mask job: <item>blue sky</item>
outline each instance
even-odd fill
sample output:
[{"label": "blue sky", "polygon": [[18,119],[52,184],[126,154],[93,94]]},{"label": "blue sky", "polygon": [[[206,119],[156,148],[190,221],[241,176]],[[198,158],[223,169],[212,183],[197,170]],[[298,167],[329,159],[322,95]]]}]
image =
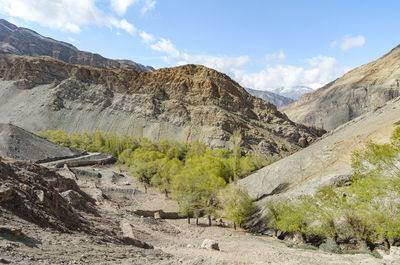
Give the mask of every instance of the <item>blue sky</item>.
[{"label": "blue sky", "polygon": [[301,85],[317,88],[342,75],[350,69],[378,58],[400,43],[398,31],[400,27],[400,1],[313,1],[309,0],[297,1],[255,1],[221,0],[217,1],[137,0],[0,0],[0,16],[20,25],[28,27],[46,36],[72,43],[80,49],[98,53],[106,57],[129,59],[158,68],[190,63],[203,64],[229,74],[234,79],[244,86],[264,90],[271,90],[281,87],[289,90],[296,86]]}]

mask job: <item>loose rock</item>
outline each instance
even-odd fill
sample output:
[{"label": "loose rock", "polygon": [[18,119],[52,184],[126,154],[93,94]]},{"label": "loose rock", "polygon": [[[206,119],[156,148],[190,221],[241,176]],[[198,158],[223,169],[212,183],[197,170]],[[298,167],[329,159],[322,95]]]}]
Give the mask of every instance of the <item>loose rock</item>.
[{"label": "loose rock", "polygon": [[207,249],[218,250],[219,252],[220,248],[219,250],[219,245],[216,241],[209,239],[205,239],[202,244],[201,247],[203,249]]}]

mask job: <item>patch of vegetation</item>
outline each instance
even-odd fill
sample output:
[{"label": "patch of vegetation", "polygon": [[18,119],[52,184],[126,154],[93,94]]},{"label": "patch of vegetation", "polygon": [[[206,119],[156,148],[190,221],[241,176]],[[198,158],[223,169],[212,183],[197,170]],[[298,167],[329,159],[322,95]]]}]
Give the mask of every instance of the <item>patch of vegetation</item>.
[{"label": "patch of vegetation", "polygon": [[318,250],[319,248],[314,246],[310,244],[303,244],[297,245],[292,242],[288,242],[284,244],[286,245],[286,246],[290,248],[294,248],[306,250]]},{"label": "patch of vegetation", "polygon": [[379,253],[370,251],[371,250],[342,250],[341,253],[342,254],[356,255],[357,254],[367,254],[371,255],[376,258],[381,259],[382,259],[382,257]]},{"label": "patch of vegetation", "polygon": [[337,244],[332,238],[348,239],[353,238],[370,242],[375,242],[381,239],[398,241],[400,237],[400,171],[398,158],[400,153],[400,128],[396,128],[389,144],[376,144],[371,141],[366,144],[365,148],[354,153],[352,159],[353,174],[351,185],[338,187],[328,186],[323,187],[313,196],[303,196],[299,198],[269,202],[267,206],[269,210],[266,218],[268,226],[286,232],[298,232],[318,235],[329,239],[322,247],[331,252],[337,252],[338,248],[333,243]]},{"label": "patch of vegetation", "polygon": [[337,254],[341,254],[342,252],[341,248],[339,246],[334,239],[330,238],[328,238],[325,243],[322,243],[319,247],[319,249],[323,251]]},{"label": "patch of vegetation", "polygon": [[[61,130],[54,131],[49,130],[36,133],[40,136],[65,147],[82,149],[92,152],[99,152],[111,154],[121,163],[128,166],[133,176],[146,185],[153,185],[159,188],[166,196],[170,195],[179,202],[180,214],[184,216],[197,216],[201,215],[214,216],[222,213],[236,224],[242,224],[248,216],[256,210],[254,204],[245,191],[238,188],[234,183],[238,179],[247,175],[251,172],[264,166],[266,162],[250,154],[242,157],[240,148],[241,142],[241,136],[238,131],[234,133],[231,142],[233,151],[224,149],[214,150],[208,148],[202,143],[185,144],[174,141],[161,140],[157,143],[153,143],[147,138],[136,139],[130,136],[124,135],[119,136],[113,133],[102,134],[99,130],[92,133],[85,132],[69,134]],[[233,184],[227,186],[228,182]]]}]

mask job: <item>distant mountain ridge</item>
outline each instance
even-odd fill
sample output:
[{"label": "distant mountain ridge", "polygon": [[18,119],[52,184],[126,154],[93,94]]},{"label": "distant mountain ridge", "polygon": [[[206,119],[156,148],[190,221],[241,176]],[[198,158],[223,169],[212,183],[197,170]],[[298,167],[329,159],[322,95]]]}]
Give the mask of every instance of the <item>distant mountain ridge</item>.
[{"label": "distant mountain ridge", "polygon": [[256,97],[258,97],[273,104],[278,108],[279,108],[283,106],[294,102],[294,100],[290,98],[282,96],[278,94],[268,91],[255,90],[250,88],[245,88],[250,94]]},{"label": "distant mountain ridge", "polygon": [[300,123],[316,126],[327,130],[331,130],[367,112],[378,108],[386,102],[400,95],[400,46],[397,46],[388,53],[376,60],[351,70],[342,77],[311,93],[305,95],[298,101],[283,107],[280,110],[287,114],[289,118]]},{"label": "distant mountain ridge", "polygon": [[308,93],[310,93],[314,91],[312,88],[305,86],[295,86],[289,89],[283,88],[277,88],[271,91],[272,92],[279,95],[292,99],[295,101],[299,100],[302,96]]},{"label": "distant mountain ridge", "polygon": [[155,69],[150,66],[145,66],[129,60],[117,60],[109,59],[97,54],[81,51],[71,44],[65,42],[57,41],[41,35],[30,29],[19,27],[3,19],[0,19],[0,52],[22,55],[35,56],[49,56],[68,63],[85,65],[109,69],[114,69],[135,70],[140,72],[147,71],[152,71]]}]

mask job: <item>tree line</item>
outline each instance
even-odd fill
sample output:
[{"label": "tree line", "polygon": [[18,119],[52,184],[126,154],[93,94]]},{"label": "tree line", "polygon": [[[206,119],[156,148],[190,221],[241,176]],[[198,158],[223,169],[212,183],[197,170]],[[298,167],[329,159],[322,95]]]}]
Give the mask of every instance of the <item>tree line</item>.
[{"label": "tree line", "polygon": [[208,216],[211,225],[211,216],[223,216],[231,220],[235,226],[243,224],[257,209],[245,190],[235,184],[238,179],[248,175],[249,173],[266,165],[267,162],[250,154],[242,156],[240,147],[242,142],[240,131],[235,131],[230,139],[232,150],[222,149],[214,150],[206,147],[204,143],[196,142],[190,144],[167,140],[161,140],[155,144],[145,137],[138,139],[131,136],[112,133],[103,134],[98,130],[94,132],[79,132],[69,134],[61,130],[48,130],[37,132],[38,135],[62,146],[86,150],[90,152],[99,152],[111,154],[121,163],[127,166],[134,177],[146,185],[151,185],[156,187],[167,196],[172,196],[178,203],[180,216],[187,216],[190,223],[190,217],[196,217],[196,224],[199,216]]}]

